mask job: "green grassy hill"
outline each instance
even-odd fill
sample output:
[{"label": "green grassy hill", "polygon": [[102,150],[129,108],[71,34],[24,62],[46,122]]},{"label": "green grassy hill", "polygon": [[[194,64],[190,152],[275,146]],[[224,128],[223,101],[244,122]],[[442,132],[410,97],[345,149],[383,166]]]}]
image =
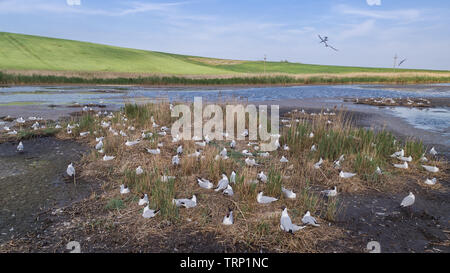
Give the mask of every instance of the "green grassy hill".
[{"label": "green grassy hill", "polygon": [[[179,75],[185,74],[196,75],[219,75],[249,73],[264,73],[264,63],[260,61],[248,61],[226,60],[188,56],[133,49],[76,41],[10,33],[0,32],[0,70],[39,70],[62,71],[88,71],[140,73],[170,74]],[[278,62],[267,62],[266,67],[266,73],[286,73],[293,74],[316,73],[376,72],[392,72],[393,69],[311,65],[298,63]],[[400,71],[420,71],[403,69]]]}]

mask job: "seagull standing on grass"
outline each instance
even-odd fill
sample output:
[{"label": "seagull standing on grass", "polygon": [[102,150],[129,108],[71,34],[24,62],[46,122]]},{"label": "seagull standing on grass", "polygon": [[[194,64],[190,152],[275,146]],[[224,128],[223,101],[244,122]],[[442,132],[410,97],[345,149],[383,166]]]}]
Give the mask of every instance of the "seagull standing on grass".
[{"label": "seagull standing on grass", "polygon": [[431,172],[435,173],[439,171],[439,168],[435,166],[422,165],[423,168],[428,171]]},{"label": "seagull standing on grass", "polygon": [[140,175],[144,172],[141,166],[138,166],[136,169],[136,175]]},{"label": "seagull standing on grass", "polygon": [[141,197],[138,204],[140,205],[138,206],[141,206],[149,203],[148,195],[146,194],[145,194],[142,196]]},{"label": "seagull standing on grass", "polygon": [[147,152],[154,155],[160,154],[160,150],[159,148],[155,149],[150,149],[146,148]]},{"label": "seagull standing on grass", "polygon": [[202,188],[207,189],[212,189],[214,185],[209,180],[198,177],[197,178],[198,185]]},{"label": "seagull standing on grass", "polygon": [[230,148],[233,149],[236,147],[236,141],[234,140],[233,139],[230,143]]},{"label": "seagull standing on grass", "polygon": [[101,139],[100,139],[98,143],[96,144],[95,149],[97,150],[101,150],[103,147],[103,143]]},{"label": "seagull standing on grass", "polygon": [[176,155],[172,157],[172,164],[176,166],[180,164],[180,160],[178,156],[179,155]]},{"label": "seagull standing on grass", "polygon": [[311,225],[316,227],[320,226],[317,222],[315,218],[311,216],[309,211],[308,210],[304,216],[303,216],[302,220],[303,224],[307,225]]},{"label": "seagull standing on grass", "polygon": [[273,197],[263,196],[263,192],[259,192],[257,196],[257,202],[262,204],[266,204],[271,203],[278,200],[278,199]]},{"label": "seagull standing on grass", "polygon": [[425,184],[431,185],[435,185],[437,181],[436,178],[432,178],[431,180],[427,178],[425,181]]},{"label": "seagull standing on grass", "polygon": [[408,164],[406,161],[402,164],[394,164],[393,163],[394,167],[402,169],[406,169],[408,168]]},{"label": "seagull standing on grass", "polygon": [[229,183],[228,177],[227,177],[225,173],[222,174],[222,178],[223,179],[219,180],[217,188],[215,190],[216,192],[221,190],[225,190],[227,187]]},{"label": "seagull standing on grass", "polygon": [[257,179],[260,181],[265,183],[266,181],[267,183],[267,177],[263,172],[262,170],[257,176]]},{"label": "seagull standing on grass", "polygon": [[127,186],[127,185],[122,184],[120,187],[120,193],[122,194],[126,194],[130,193],[130,191],[128,187]]},{"label": "seagull standing on grass", "polygon": [[286,232],[293,233],[306,227],[302,226],[300,226],[293,224],[288,214],[287,209],[287,208],[283,206],[282,209],[282,214],[280,220],[280,229]]},{"label": "seagull standing on grass", "polygon": [[337,195],[337,188],[336,186],[331,190],[324,190],[320,192],[324,194],[328,197],[333,197]]},{"label": "seagull standing on grass", "polygon": [[184,206],[186,208],[192,208],[196,206],[197,204],[197,200],[195,195],[192,195],[194,196],[190,199],[173,199],[173,203],[178,207]]},{"label": "seagull standing on grass", "polygon": [[314,164],[314,168],[317,169],[319,169],[322,163],[323,163],[323,159],[321,157],[318,162]]},{"label": "seagull standing on grass", "polygon": [[288,161],[288,159],[286,157],[282,156],[280,160],[281,163],[287,163]]},{"label": "seagull standing on grass", "polygon": [[223,192],[224,195],[233,196],[234,194],[234,192],[231,186],[228,184],[227,187]]},{"label": "seagull standing on grass", "polygon": [[180,154],[178,155],[182,154],[183,150],[183,148],[181,144],[180,146],[178,146],[177,150],[177,154]]},{"label": "seagull standing on grass", "polygon": [[150,206],[148,205],[144,208],[142,216],[145,218],[151,218],[155,217],[157,213],[159,213],[160,210],[159,209],[157,210],[152,210],[148,207]]},{"label": "seagull standing on grass", "polygon": [[286,198],[293,199],[297,198],[296,197],[296,193],[295,193],[291,190],[289,190],[283,187],[281,187],[281,191],[282,191]]},{"label": "seagull standing on grass", "polygon": [[345,172],[341,171],[339,175],[341,178],[350,178],[356,175],[356,173]]},{"label": "seagull standing on grass", "polygon": [[255,166],[260,165],[256,163],[255,159],[250,159],[248,156],[245,160],[246,165],[251,166]]},{"label": "seagull standing on grass", "polygon": [[225,225],[232,225],[234,221],[233,220],[233,212],[230,208],[228,212],[224,218],[222,223]]},{"label": "seagull standing on grass", "polygon": [[230,182],[232,183],[236,183],[236,172],[233,170],[230,176]]}]

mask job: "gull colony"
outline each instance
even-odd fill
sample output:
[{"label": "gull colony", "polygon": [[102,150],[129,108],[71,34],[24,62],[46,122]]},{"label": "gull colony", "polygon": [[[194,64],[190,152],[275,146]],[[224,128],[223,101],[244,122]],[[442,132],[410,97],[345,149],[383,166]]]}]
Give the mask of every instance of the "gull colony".
[{"label": "gull colony", "polygon": [[[136,128],[132,126],[118,130],[113,123],[113,113],[99,111],[96,116],[105,118],[98,125],[115,135],[126,139],[123,143],[125,149],[148,142],[153,142],[153,136],[165,136],[169,134],[169,127],[158,125],[152,115],[151,120],[154,132],[142,131],[140,139],[127,139]],[[240,154],[245,158],[242,163],[251,168],[260,168],[258,157],[265,158],[272,156],[270,152],[259,152],[259,144],[255,142],[248,142],[248,148],[241,151],[237,151],[237,144],[236,140],[232,140],[216,155],[215,160],[229,160],[232,154]],[[204,177],[197,177],[196,182],[201,189],[222,194],[231,198],[234,194],[233,188],[236,183],[237,172],[233,169],[229,174],[223,173],[217,183]],[[214,142],[207,134],[202,138],[198,136],[193,136],[194,145],[198,147],[194,153],[186,154],[182,145],[178,145],[171,157],[171,164],[176,168],[183,164],[183,157],[194,157],[200,160],[204,158],[201,149]],[[286,232],[293,233],[303,229],[308,226],[315,227],[320,227],[315,217],[311,215],[310,211],[306,211],[301,220],[301,225],[293,223],[288,213],[287,207],[283,206],[281,210],[280,229]],[[409,169],[409,163],[414,161],[411,155],[406,155],[405,150],[401,149],[389,156],[398,161],[393,163],[393,167],[402,170]],[[97,132],[84,131],[79,133],[79,137],[84,137],[92,133],[96,135],[96,143],[94,147],[98,153],[103,154],[102,161],[114,161],[116,156],[105,154],[104,136],[97,136]],[[142,213],[142,218],[153,218],[161,212],[158,208],[150,208],[150,200],[147,193],[142,193],[138,202],[138,206],[145,206]],[[342,170],[342,164],[345,160],[345,155],[343,154],[333,162],[334,168],[338,169],[339,173],[336,179],[350,180],[359,174]],[[197,197],[194,193],[191,197],[173,199],[172,202],[175,206],[190,209],[197,207],[198,203]],[[255,201],[261,206],[280,201],[275,197],[269,196],[260,191],[257,195]],[[424,153],[419,160],[421,168],[431,174],[439,172],[439,167],[426,165],[429,160]],[[223,218],[222,225],[234,225],[233,212],[232,208],[228,208]],[[271,178],[260,169],[252,183],[266,183]],[[149,148],[145,147],[145,151],[152,156],[160,156],[164,142],[159,142],[156,148]],[[401,201],[401,207],[411,207],[415,201],[415,195],[411,192]],[[36,130],[47,128],[39,123],[43,118],[29,117],[28,120],[34,122],[29,129]],[[296,193],[291,190],[281,186],[281,194],[288,200],[296,199]],[[319,192],[328,198],[332,198],[338,195],[337,186]],[[74,179],[77,175],[75,165],[71,163],[67,166],[66,174]],[[285,143],[281,146],[279,140],[280,134],[274,144],[278,150],[289,151],[290,147]],[[130,194],[132,190],[125,184],[121,184],[119,190],[120,195]],[[73,130],[81,125],[69,123],[65,129],[67,134],[72,134]],[[323,157],[319,157],[319,161],[313,164],[313,168],[319,171],[324,163]],[[282,125],[289,128],[292,122],[299,122],[298,118],[294,120],[281,119]],[[176,177],[161,173],[161,181],[165,182],[176,179]],[[436,185],[437,179],[426,177],[423,182],[427,185]],[[278,160],[281,165],[287,166],[290,160],[284,155]],[[16,126],[22,127],[27,121],[21,117],[15,120]],[[26,149],[22,141],[16,147],[17,153],[23,153]],[[144,174],[146,170],[141,166],[137,166],[135,172],[137,176]],[[2,129],[12,136],[18,132],[12,130],[7,125]],[[311,145],[310,153],[318,153],[318,143]],[[428,152],[430,157],[435,157],[438,153],[433,146]],[[172,136],[172,144],[181,141],[180,136]],[[315,132],[307,132],[307,138],[315,139]],[[239,134],[244,137],[248,137],[249,133],[247,128]],[[381,176],[383,172],[378,165],[374,172]],[[387,99],[379,103],[396,103]],[[320,114],[332,116],[336,113],[329,112]],[[126,122],[127,118],[122,115],[121,122]],[[61,125],[56,124],[55,128],[62,129]],[[83,109],[83,111],[92,111],[92,109]],[[304,110],[300,110],[302,114],[307,114]],[[328,119],[327,124],[333,124]],[[311,113],[311,117],[318,114]],[[256,152],[251,152],[251,147]]]}]

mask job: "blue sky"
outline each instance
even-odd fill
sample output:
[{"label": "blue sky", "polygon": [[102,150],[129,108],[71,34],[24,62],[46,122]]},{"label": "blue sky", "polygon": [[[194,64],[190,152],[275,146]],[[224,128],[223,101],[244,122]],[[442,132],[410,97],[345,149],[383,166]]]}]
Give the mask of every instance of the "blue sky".
[{"label": "blue sky", "polygon": [[[266,54],[268,59],[274,61],[287,60],[293,62],[380,67],[392,67],[394,53],[407,60],[402,66],[409,68],[450,69],[450,0],[408,0],[276,0],[271,1],[253,0],[183,0],[161,1],[127,0],[0,0],[0,31],[21,33],[79,40],[128,47],[191,55],[236,59],[259,60]],[[328,36],[331,45],[340,50],[336,52],[319,44],[318,34]]]}]

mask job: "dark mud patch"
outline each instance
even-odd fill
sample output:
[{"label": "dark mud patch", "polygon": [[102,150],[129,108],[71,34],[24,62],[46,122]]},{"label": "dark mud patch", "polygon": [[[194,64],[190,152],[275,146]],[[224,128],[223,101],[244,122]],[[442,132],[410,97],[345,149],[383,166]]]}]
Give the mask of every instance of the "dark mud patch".
[{"label": "dark mud patch", "polygon": [[92,185],[80,180],[74,185],[72,181],[64,178],[67,166],[71,162],[76,162],[87,149],[80,144],[72,141],[64,141],[49,137],[47,138],[39,138],[23,141],[24,147],[24,153],[16,153],[17,142],[8,142],[0,144],[0,185],[2,189],[0,193],[0,242],[22,235],[36,228],[38,224],[36,217],[44,211],[54,208],[64,206],[88,196],[91,192]]},{"label": "dark mud patch", "polygon": [[344,209],[338,217],[337,225],[347,230],[349,241],[353,241],[355,245],[364,246],[371,241],[376,241],[380,243],[382,252],[441,252],[450,253],[450,192],[448,191],[449,181],[441,181],[446,190],[422,189],[418,187],[411,186],[411,191],[416,195],[416,200],[411,209],[399,207],[402,200],[408,193],[400,194],[378,193],[370,193],[363,195],[346,195],[342,197]]}]

